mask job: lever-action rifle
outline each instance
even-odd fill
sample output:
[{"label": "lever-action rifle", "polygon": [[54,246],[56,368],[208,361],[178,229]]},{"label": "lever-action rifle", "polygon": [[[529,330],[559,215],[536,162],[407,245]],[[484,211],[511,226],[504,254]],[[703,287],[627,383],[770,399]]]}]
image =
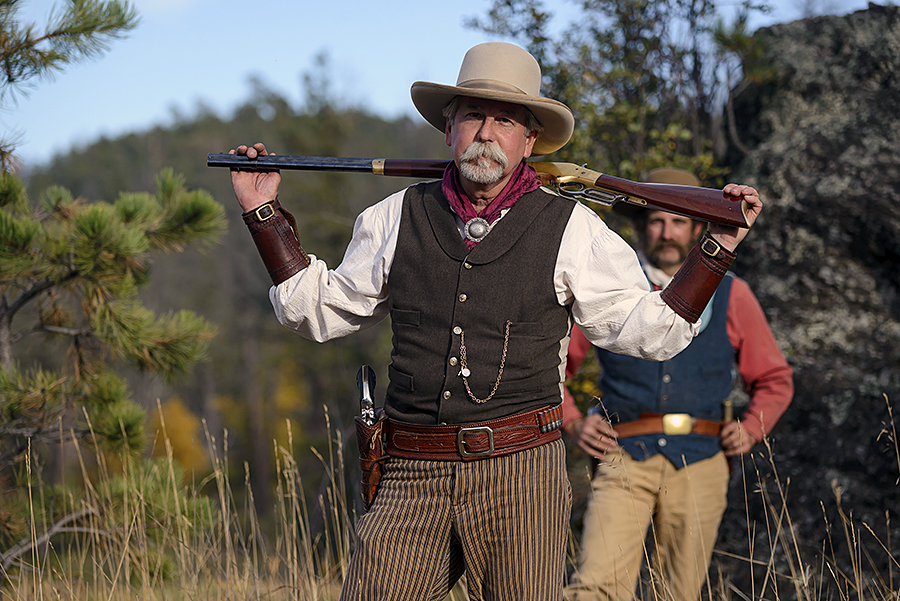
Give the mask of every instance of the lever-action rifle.
[{"label": "lever-action rifle", "polygon": [[[746,217],[747,203],[725,194],[720,190],[682,185],[636,182],[607,175],[570,163],[531,161],[530,165],[536,170],[543,185],[554,188],[561,196],[608,206],[618,203],[661,210],[703,220],[739,227],[748,227]],[[449,161],[433,159],[377,159],[267,155],[251,160],[244,156],[221,153],[210,153],[207,160],[207,166],[254,170],[277,170],[281,169],[372,173],[379,175],[425,178],[440,178]]]}]

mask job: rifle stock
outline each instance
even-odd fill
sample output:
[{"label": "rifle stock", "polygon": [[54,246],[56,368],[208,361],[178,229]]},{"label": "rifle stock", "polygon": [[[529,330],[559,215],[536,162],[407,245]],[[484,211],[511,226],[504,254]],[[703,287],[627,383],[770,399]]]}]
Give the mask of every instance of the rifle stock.
[{"label": "rifle stock", "polygon": [[[535,168],[543,184],[553,186],[563,196],[611,206],[616,203],[661,210],[687,216],[695,219],[748,228],[746,217],[747,203],[728,196],[720,190],[690,186],[636,182],[603,174],[571,163],[532,161],[530,165]],[[378,159],[268,155],[251,160],[244,156],[221,153],[209,153],[207,166],[252,170],[296,170],[358,172],[417,178],[440,178],[449,161],[436,159]]]}]

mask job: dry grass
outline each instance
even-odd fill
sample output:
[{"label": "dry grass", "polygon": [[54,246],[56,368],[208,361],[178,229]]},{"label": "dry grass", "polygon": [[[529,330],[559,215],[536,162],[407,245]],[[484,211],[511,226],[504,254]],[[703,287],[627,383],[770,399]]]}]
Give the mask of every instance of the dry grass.
[{"label": "dry grass", "polygon": [[[34,524],[49,523],[48,516],[57,514],[40,485],[30,489],[31,535],[14,547],[0,552],[0,601],[61,600],[95,600],[100,601],[189,599],[199,601],[216,599],[333,601],[338,597],[350,556],[356,513],[344,477],[344,441],[328,422],[329,442],[324,451],[312,450],[328,480],[313,509],[307,505],[308,492],[300,475],[292,437],[286,447],[275,447],[278,475],[275,518],[265,532],[254,509],[248,467],[244,465],[244,480],[236,487],[229,477],[227,442],[208,437],[209,450],[224,442],[226,451],[221,456],[211,451],[212,471],[206,480],[185,488],[169,446],[166,460],[148,466],[122,460],[120,477],[111,475],[109,466],[101,460],[96,474],[90,473],[81,451],[76,447],[84,481],[84,498],[68,497],[67,519],[56,521],[47,532],[38,532]],[[896,551],[875,535],[875,529],[845,513],[840,503],[841,489],[834,487],[838,510],[837,520],[827,528],[845,538],[853,557],[835,558],[826,539],[816,557],[805,557],[787,508],[785,489],[773,463],[768,466],[775,475],[775,486],[744,481],[745,495],[763,495],[767,516],[763,524],[748,522],[746,557],[729,556],[728,560],[742,562],[751,573],[752,590],[738,590],[724,574],[704,591],[704,598],[729,600],[868,601],[899,601]],[[651,584],[659,579],[645,578],[639,599],[664,598]],[[900,466],[897,436],[892,414],[883,435],[892,443]],[[864,534],[877,540],[878,554],[874,558],[860,540]],[[763,530],[769,550],[753,548]],[[447,599],[466,599],[461,585]],[[321,517],[321,527],[311,528],[311,512]],[[29,454],[26,469],[33,470],[34,460]],[[754,472],[752,461],[744,468],[744,474]],[[879,572],[875,566],[887,564],[886,573]],[[892,515],[885,511],[888,533]]]}]

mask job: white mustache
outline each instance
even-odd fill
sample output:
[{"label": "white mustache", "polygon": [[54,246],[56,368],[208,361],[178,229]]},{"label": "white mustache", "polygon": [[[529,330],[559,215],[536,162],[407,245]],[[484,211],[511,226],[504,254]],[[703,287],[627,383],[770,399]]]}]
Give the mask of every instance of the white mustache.
[{"label": "white mustache", "polygon": [[464,162],[478,162],[483,156],[498,163],[502,168],[506,168],[508,164],[508,157],[496,143],[490,142],[473,142],[465,151],[459,159]]}]

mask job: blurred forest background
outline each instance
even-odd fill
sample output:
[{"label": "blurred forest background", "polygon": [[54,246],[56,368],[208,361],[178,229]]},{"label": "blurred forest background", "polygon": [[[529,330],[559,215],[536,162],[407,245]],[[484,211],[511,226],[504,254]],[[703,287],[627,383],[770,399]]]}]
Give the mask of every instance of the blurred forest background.
[{"label": "blurred forest background", "polygon": [[[530,48],[545,69],[544,95],[561,99],[576,111],[574,141],[548,160],[570,161],[635,181],[656,166],[677,166],[696,172],[708,188],[735,181],[756,185],[768,206],[741,249],[732,270],[751,284],[795,373],[796,398],[767,443],[734,465],[733,484],[711,575],[717,581],[725,575],[743,592],[754,588],[751,558],[765,564],[783,562],[788,549],[771,549],[775,523],[795,537],[778,543],[805,546],[803,555],[833,557],[837,570],[897,574],[900,532],[895,524],[900,508],[900,469],[894,408],[900,393],[900,207],[900,144],[896,136],[900,112],[900,10],[879,5],[842,17],[818,16],[750,32],[744,19],[724,23],[712,2],[609,0],[586,2],[582,20],[556,39],[546,33],[547,7],[537,0],[496,0],[491,11],[470,24]],[[171,126],[98,141],[23,175],[32,200],[59,185],[87,202],[116,200],[123,192],[154,192],[158,173],[169,167],[183,176],[186,189],[207,191],[225,210],[226,230],[216,247],[155,256],[140,300],[156,313],[186,308],[216,327],[206,358],[184,378],[171,380],[134,369],[125,372],[134,401],[146,410],[147,454],[165,453],[157,432],[160,405],[177,460],[186,468],[186,482],[202,482],[210,470],[207,431],[238,482],[248,473],[256,510],[263,518],[274,509],[275,444],[295,448],[312,502],[328,483],[310,448],[328,445],[326,416],[342,436],[349,483],[359,481],[352,417],[358,412],[355,373],[363,362],[374,366],[379,377],[378,398],[384,394],[390,341],[388,322],[346,339],[316,345],[280,328],[267,301],[268,279],[239,215],[227,171],[206,168],[206,154],[261,140],[277,154],[394,158],[447,156],[442,134],[406,119],[388,121],[329,95],[329,60],[325,54],[304,73],[306,100],[295,107],[257,80],[252,97],[229,118],[201,112]],[[339,264],[358,212],[412,181],[364,175],[286,172],[280,202],[296,216],[303,247],[332,266]],[[65,445],[40,449],[50,480],[63,481],[80,471]],[[570,447],[576,534],[587,493],[587,457]],[[25,344],[15,351],[19,364],[57,364],[52,347]],[[848,538],[831,536],[842,513],[855,519],[858,549],[847,558]],[[588,403],[597,371],[589,364],[572,384],[580,402]],[[611,225],[630,239],[629,225],[600,208]],[[772,499],[793,521],[784,525],[772,511]]]}]

